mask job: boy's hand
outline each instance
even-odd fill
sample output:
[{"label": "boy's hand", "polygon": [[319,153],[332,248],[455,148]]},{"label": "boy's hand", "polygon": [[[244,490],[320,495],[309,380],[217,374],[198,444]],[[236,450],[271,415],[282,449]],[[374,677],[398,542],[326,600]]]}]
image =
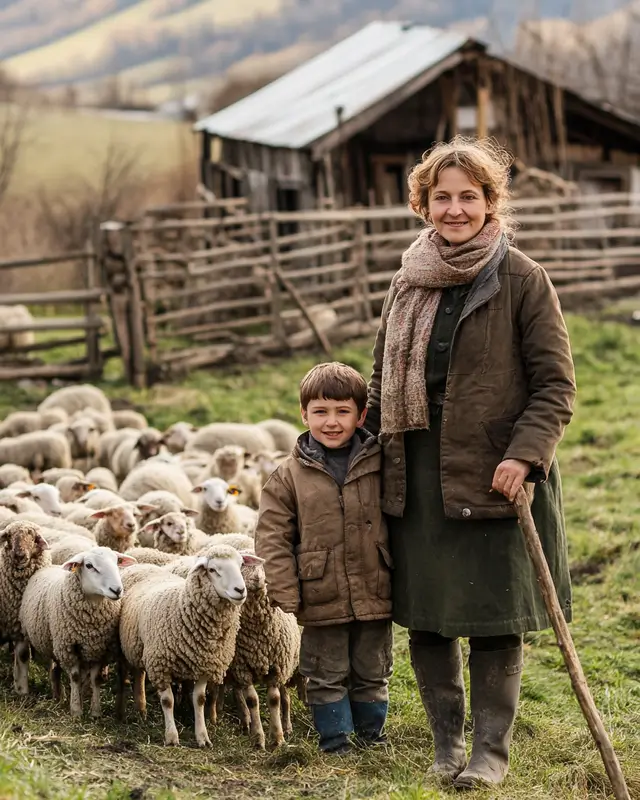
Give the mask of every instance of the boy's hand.
[{"label": "boy's hand", "polygon": [[531,465],[527,462],[515,459],[506,459],[499,464],[494,475],[492,485],[492,489],[501,493],[507,497],[511,503],[514,501],[517,492],[524,482],[531,469]]}]

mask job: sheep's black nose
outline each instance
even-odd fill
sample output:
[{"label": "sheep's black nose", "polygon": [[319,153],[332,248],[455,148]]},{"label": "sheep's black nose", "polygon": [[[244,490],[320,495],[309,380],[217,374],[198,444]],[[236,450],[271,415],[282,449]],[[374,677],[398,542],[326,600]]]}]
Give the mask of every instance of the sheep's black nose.
[{"label": "sheep's black nose", "polygon": [[110,590],[115,596],[117,599],[121,596],[123,591],[121,587],[111,587]]},{"label": "sheep's black nose", "polygon": [[246,592],[246,591],[245,587],[234,587],[234,591],[238,593],[239,595],[244,596]]}]

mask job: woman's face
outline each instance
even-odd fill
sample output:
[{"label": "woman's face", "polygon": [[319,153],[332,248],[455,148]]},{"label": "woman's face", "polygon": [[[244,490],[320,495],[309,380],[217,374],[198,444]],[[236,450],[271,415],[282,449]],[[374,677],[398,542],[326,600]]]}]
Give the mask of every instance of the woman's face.
[{"label": "woman's face", "polygon": [[470,179],[466,173],[458,167],[448,167],[441,171],[437,185],[433,187],[429,194],[429,211],[432,222],[440,235],[453,246],[466,243],[478,234],[485,224],[488,206],[482,187]]}]

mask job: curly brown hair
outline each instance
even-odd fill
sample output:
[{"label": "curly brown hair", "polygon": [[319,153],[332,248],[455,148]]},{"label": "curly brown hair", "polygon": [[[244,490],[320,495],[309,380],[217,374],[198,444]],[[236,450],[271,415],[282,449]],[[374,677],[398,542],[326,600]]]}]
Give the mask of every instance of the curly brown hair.
[{"label": "curly brown hair", "polygon": [[470,180],[481,186],[488,204],[487,219],[496,219],[507,234],[512,234],[516,226],[509,203],[510,168],[514,159],[495,139],[489,138],[480,139],[458,135],[449,142],[440,142],[423,154],[421,162],[412,169],[408,177],[409,197],[409,204],[416,215],[429,222],[429,192],[437,185],[441,171],[450,167],[458,167],[466,173]]}]

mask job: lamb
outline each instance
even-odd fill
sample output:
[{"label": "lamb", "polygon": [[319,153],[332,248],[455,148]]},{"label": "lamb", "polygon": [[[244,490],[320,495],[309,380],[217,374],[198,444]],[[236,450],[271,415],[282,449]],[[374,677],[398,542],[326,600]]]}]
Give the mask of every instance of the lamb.
[{"label": "lamb", "polygon": [[[34,322],[33,317],[25,305],[18,304],[13,306],[0,306],[0,326],[11,325],[28,325]],[[0,350],[8,350],[29,347],[35,343],[35,335],[32,329],[18,332],[0,332]]]},{"label": "lamb", "polygon": [[31,471],[43,471],[52,467],[70,468],[72,463],[70,447],[64,435],[53,431],[45,430],[0,440],[0,463],[12,463],[27,468]]},{"label": "lamb", "polygon": [[83,479],[84,475],[81,470],[70,468],[51,468],[42,472],[40,476],[40,481],[45,482],[52,485],[56,485],[59,479],[66,476],[70,476],[79,479]]},{"label": "lamb", "polygon": [[221,684],[233,657],[240,616],[240,607],[246,598],[246,589],[241,571],[242,564],[255,562],[256,556],[250,553],[241,553],[227,545],[212,545],[206,554],[197,558],[186,579],[168,575],[162,570],[148,566],[149,575],[128,588],[127,583],[136,581],[136,575],[123,574],[125,593],[120,625],[121,648],[127,663],[133,669],[135,705],[141,714],[146,714],[144,683],[145,672],[159,694],[165,720],[165,745],[178,745],[179,739],[173,716],[174,700],[171,682],[194,681],[193,697],[196,742],[200,747],[211,746],[204,715],[205,694],[207,683]]},{"label": "lamb", "polygon": [[163,434],[163,443],[171,453],[178,453],[184,451],[190,443],[198,429],[190,423],[183,421],[175,422],[165,430]]},{"label": "lamb", "polygon": [[96,488],[95,484],[87,480],[79,479],[73,476],[63,476],[56,482],[55,487],[58,491],[61,499],[64,503],[73,503],[78,500],[89,492]]},{"label": "lamb", "polygon": [[13,437],[34,431],[46,429],[55,424],[64,423],[67,419],[67,415],[64,409],[53,408],[43,412],[33,411],[21,411],[11,412],[0,424],[0,438],[9,437]]},{"label": "lamb", "polygon": [[158,429],[148,428],[142,431],[136,431],[136,435],[125,438],[117,447],[112,457],[111,468],[117,479],[123,481],[138,463],[158,454],[162,443],[162,434]]},{"label": "lamb", "polygon": [[109,490],[115,493],[118,493],[118,483],[114,474],[110,469],[103,467],[95,467],[86,473],[85,478],[87,481],[93,483],[98,488]]},{"label": "lamb", "polygon": [[[256,558],[254,562],[242,564],[242,572],[247,590],[247,599],[241,610],[240,628],[236,640],[235,654],[228,673],[228,678],[234,689],[242,717],[243,728],[249,733],[257,747],[265,749],[265,737],[260,718],[258,697],[255,684],[266,684],[270,718],[270,732],[273,743],[276,747],[283,743],[286,735],[291,734],[290,700],[287,686],[296,674],[299,662],[300,644],[300,630],[295,616],[272,606],[268,598],[263,559]],[[252,551],[254,543],[250,537],[232,534],[212,537],[217,542],[226,543],[240,550]],[[212,703],[211,710],[214,717],[216,704]]]},{"label": "lamb", "polygon": [[18,481],[26,483],[31,483],[31,479],[29,471],[24,467],[10,463],[5,463],[0,466],[0,489],[3,489]]},{"label": "lamb", "polygon": [[135,508],[130,504],[123,504],[92,512],[92,517],[100,520],[94,528],[94,532],[98,545],[122,552],[134,546],[138,527]]},{"label": "lamb", "polygon": [[236,423],[211,423],[198,431],[189,442],[187,450],[203,450],[213,454],[219,448],[229,444],[235,444],[243,447],[245,451],[251,454],[264,450],[276,450],[272,435],[265,430],[255,425]]},{"label": "lamb", "polygon": [[69,386],[56,390],[41,402],[37,410],[41,412],[56,407],[63,408],[69,416],[88,407],[95,409],[106,415],[111,415],[111,408],[109,400],[103,392],[93,385],[84,384],[75,386]]},{"label": "lamb", "polygon": [[25,649],[18,614],[24,591],[32,575],[38,570],[51,565],[49,546],[38,525],[24,521],[12,521],[0,534],[0,544],[3,548],[0,552],[0,642],[10,641],[17,645],[14,656],[14,689],[19,694],[26,694],[28,690],[28,679],[24,658]]},{"label": "lamb", "polygon": [[257,427],[267,431],[273,438],[275,445],[275,449],[287,454],[291,453],[297,442],[301,432],[292,424],[279,419],[268,419],[257,423]]},{"label": "lamb", "polygon": [[197,539],[193,534],[193,530],[186,516],[178,512],[170,512],[150,522],[141,529],[140,533],[153,534],[153,547],[161,552],[179,555],[195,554],[199,548]]},{"label": "lamb", "polygon": [[[29,644],[42,656],[54,662],[51,672],[51,685],[54,699],[59,700],[61,695],[61,669],[68,673],[71,687],[70,713],[77,717],[82,715],[81,685],[84,674],[89,671],[92,692],[91,701],[91,717],[100,717],[100,678],[103,667],[118,656],[118,629],[123,588],[118,568],[134,564],[133,558],[103,547],[93,547],[78,554],[61,566],[53,566],[38,570],[25,589],[19,613],[19,619],[25,640],[19,655],[27,664]],[[118,694],[122,697],[122,685]]]},{"label": "lamb", "polygon": [[247,506],[239,505],[234,499],[238,494],[238,490],[220,478],[210,478],[192,489],[193,493],[203,493],[203,500],[197,522],[197,526],[207,534],[241,532],[253,534],[257,520],[257,515],[255,511]]},{"label": "lamb", "polygon": [[124,500],[135,501],[148,492],[156,490],[165,490],[178,496],[185,506],[189,507],[193,499],[191,482],[186,475],[178,465],[157,462],[138,466],[122,483],[119,491]]},{"label": "lamb", "polygon": [[148,423],[143,414],[131,409],[112,410],[112,418],[115,429],[131,428],[141,430],[142,430],[148,427]]}]

